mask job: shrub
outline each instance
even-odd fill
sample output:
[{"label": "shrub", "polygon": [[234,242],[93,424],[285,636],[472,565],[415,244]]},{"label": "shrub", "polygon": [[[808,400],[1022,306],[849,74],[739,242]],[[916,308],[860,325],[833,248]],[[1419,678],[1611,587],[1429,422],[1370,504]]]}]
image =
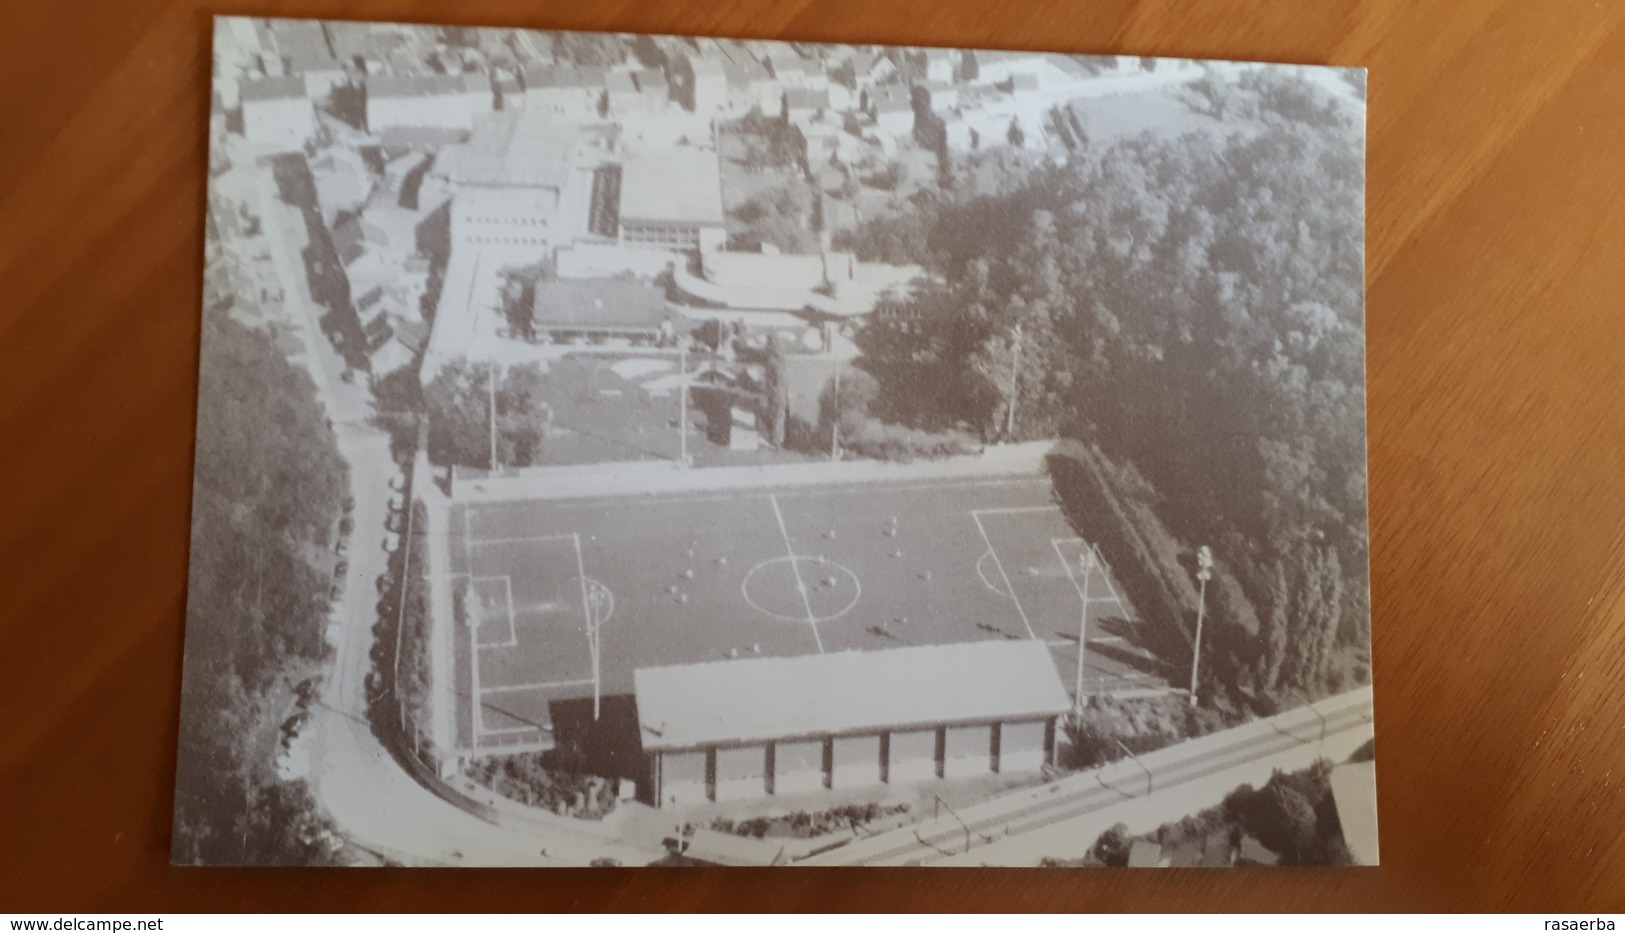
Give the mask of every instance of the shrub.
[{"label": "shrub", "polygon": [[469,764],[466,773],[473,779],[503,796],[529,806],[547,809],[560,814],[589,819],[600,819],[614,809],[618,800],[612,782],[602,777],[566,770],[559,766],[558,756],[551,752],[534,752],[505,756],[495,756],[477,759]]},{"label": "shrub", "polygon": [[1119,823],[1104,831],[1097,840],[1092,850],[1093,856],[1108,867],[1127,867],[1131,845],[1131,840],[1126,824]]},{"label": "shrub", "polygon": [[872,418],[864,418],[854,431],[843,432],[842,445],[852,453],[868,458],[885,461],[909,462],[917,459],[936,459],[973,453],[980,448],[969,434],[956,431],[932,432],[884,423]]}]

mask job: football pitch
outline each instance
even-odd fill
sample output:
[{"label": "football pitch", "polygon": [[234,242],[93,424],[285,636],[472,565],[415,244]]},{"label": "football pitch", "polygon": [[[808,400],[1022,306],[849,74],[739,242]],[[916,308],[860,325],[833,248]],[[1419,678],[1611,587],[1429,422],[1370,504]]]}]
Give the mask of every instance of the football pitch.
[{"label": "football pitch", "polygon": [[449,530],[454,578],[472,590],[464,623],[455,634],[458,744],[477,752],[542,741],[555,704],[593,695],[593,627],[596,623],[603,695],[630,694],[637,668],[761,656],[783,656],[995,639],[1038,639],[1049,645],[1067,688],[1075,683],[1080,619],[1087,613],[1086,693],[1166,689],[1154,659],[1138,645],[1137,618],[1105,564],[1052,503],[1047,479],[1032,477],[752,489],[737,492],[453,506]]}]

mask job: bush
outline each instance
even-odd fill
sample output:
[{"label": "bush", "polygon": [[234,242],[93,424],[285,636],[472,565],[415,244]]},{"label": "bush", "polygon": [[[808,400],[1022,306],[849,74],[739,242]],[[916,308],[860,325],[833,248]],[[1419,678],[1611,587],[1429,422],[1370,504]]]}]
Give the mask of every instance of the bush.
[{"label": "bush", "polygon": [[1125,757],[1124,747],[1135,754],[1150,752],[1194,736],[1208,733],[1223,724],[1211,711],[1193,710],[1178,696],[1150,699],[1121,700],[1110,697],[1092,697],[1081,713],[1065,724],[1069,745],[1062,758],[1062,766],[1075,769],[1093,767]]},{"label": "bush", "polygon": [[503,796],[529,806],[547,809],[559,814],[588,819],[600,819],[613,810],[617,802],[613,781],[601,777],[568,770],[561,766],[561,755],[556,751],[487,757],[471,762],[466,771],[470,777]]},{"label": "bush", "polygon": [[812,838],[835,832],[849,832],[876,820],[902,813],[908,809],[907,804],[887,805],[871,802],[863,804],[846,805],[822,811],[799,811],[783,815],[748,818],[735,821],[725,818],[714,819],[709,827],[715,831],[754,838],[774,837]]},{"label": "bush", "polygon": [[844,448],[858,456],[884,461],[909,462],[918,459],[937,459],[974,453],[981,448],[969,434],[955,431],[933,432],[884,423],[872,418],[864,418],[855,431],[843,433],[842,443]]},{"label": "bush", "polygon": [[1092,855],[1107,867],[1127,867],[1131,845],[1131,840],[1126,824],[1119,823],[1104,831],[1097,840],[1092,850]]}]

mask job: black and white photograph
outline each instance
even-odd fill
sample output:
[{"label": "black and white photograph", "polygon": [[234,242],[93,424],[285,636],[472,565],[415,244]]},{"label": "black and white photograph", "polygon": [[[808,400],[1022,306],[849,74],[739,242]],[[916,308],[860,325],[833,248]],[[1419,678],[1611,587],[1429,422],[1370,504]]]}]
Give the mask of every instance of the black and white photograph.
[{"label": "black and white photograph", "polygon": [[1377,865],[1365,381],[1366,73],[1358,69],[1136,57],[225,17],[214,19],[202,337],[184,670],[171,859],[178,865],[629,867],[639,866],[1278,867]]}]

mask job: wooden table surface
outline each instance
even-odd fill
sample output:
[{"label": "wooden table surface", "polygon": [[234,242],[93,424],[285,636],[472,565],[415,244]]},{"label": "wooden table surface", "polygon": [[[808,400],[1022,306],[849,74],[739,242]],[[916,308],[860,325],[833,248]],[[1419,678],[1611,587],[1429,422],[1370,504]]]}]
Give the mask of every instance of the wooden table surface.
[{"label": "wooden table surface", "polygon": [[[0,9],[0,486],[0,910],[966,909],[971,910],[1625,910],[1625,251],[1625,5],[1611,0],[820,0],[523,4],[500,0],[198,3],[193,0],[15,1]],[[832,870],[607,872],[187,870],[168,867],[199,336],[210,12],[526,26],[1248,59],[1369,66],[1369,437],[1382,869],[1330,871],[1145,872]]]}]

